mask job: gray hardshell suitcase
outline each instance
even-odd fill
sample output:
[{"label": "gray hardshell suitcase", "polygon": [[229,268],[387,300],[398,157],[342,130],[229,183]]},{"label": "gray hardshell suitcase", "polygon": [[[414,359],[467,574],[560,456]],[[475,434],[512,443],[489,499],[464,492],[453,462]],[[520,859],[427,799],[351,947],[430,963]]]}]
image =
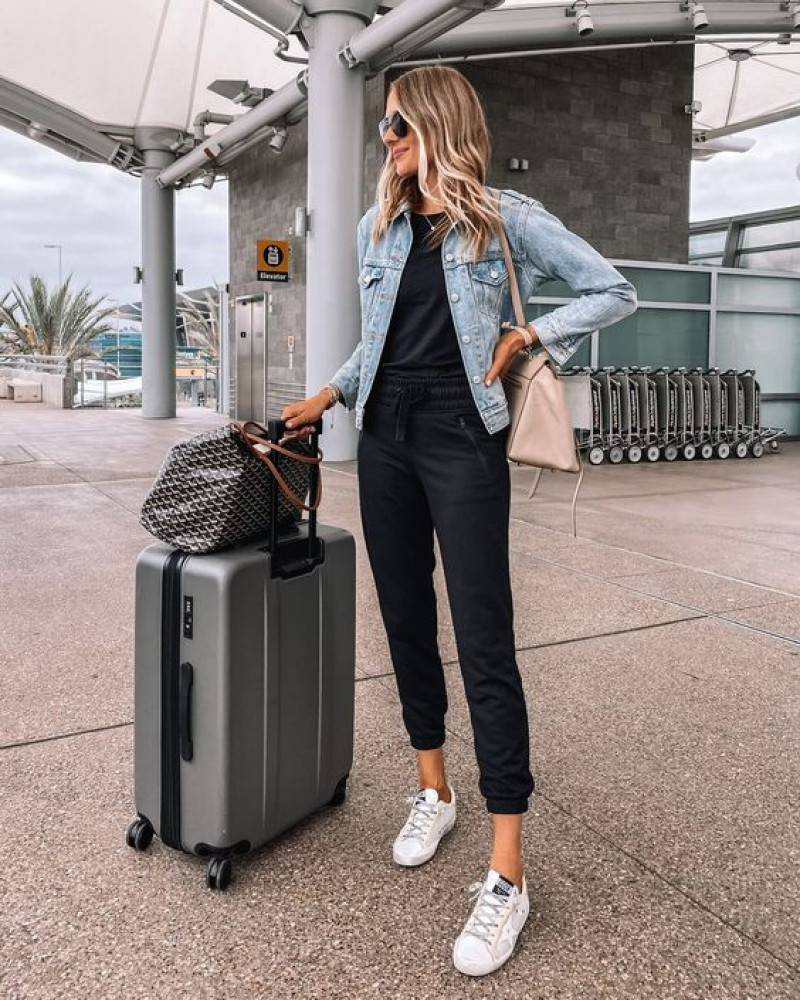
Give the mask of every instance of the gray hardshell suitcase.
[{"label": "gray hardshell suitcase", "polygon": [[353,756],[355,629],[355,549],[353,537],[341,528],[318,525],[314,513],[285,534],[271,539],[212,554],[192,555],[162,543],[151,545],[140,554],[136,570],[135,667],[135,795],[138,817],[128,829],[128,844],[144,851],[155,833],[170,847],[208,858],[207,885],[224,890],[231,876],[231,855],[258,847],[322,806],[342,803]]}]

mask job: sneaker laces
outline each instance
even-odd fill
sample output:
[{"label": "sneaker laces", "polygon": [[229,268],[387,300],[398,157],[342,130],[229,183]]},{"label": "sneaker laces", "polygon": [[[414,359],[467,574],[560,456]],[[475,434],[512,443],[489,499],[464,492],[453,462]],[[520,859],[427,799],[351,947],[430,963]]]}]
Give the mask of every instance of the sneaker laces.
[{"label": "sneaker laces", "polygon": [[424,839],[437,812],[437,803],[430,803],[425,800],[423,791],[405,800],[413,807],[402,834],[402,839]]},{"label": "sneaker laces", "polygon": [[495,893],[483,882],[472,883],[468,890],[471,900],[477,900],[475,907],[464,929],[463,933],[469,934],[489,944],[496,929],[499,917],[509,902],[509,898]]}]

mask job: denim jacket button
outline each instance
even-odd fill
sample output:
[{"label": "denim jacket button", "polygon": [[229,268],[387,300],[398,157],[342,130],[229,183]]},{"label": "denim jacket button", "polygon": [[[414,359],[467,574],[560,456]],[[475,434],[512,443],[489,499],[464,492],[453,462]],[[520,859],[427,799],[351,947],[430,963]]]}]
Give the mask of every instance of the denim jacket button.
[{"label": "denim jacket button", "polygon": [[454,255],[451,253],[447,253],[445,257],[446,261],[450,262],[454,259]]},{"label": "denim jacket button", "polygon": [[459,296],[456,292],[451,295],[451,301],[455,302],[454,303],[459,301]]},{"label": "denim jacket button", "polygon": [[494,279],[498,277],[498,272],[495,270],[491,270],[490,273],[490,277]]},{"label": "denim jacket button", "polygon": [[461,340],[465,343],[469,343],[471,339],[469,335],[464,335]]},{"label": "denim jacket button", "polygon": [[481,377],[478,375],[474,375],[472,381],[477,384],[481,381]]}]

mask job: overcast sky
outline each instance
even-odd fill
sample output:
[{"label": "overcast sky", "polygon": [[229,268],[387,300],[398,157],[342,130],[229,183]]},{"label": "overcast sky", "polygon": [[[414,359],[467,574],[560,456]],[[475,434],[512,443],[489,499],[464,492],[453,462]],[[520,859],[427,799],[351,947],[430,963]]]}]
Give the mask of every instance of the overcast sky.
[{"label": "overcast sky", "polygon": [[[82,164],[0,126],[0,296],[15,281],[26,283],[30,273],[39,273],[50,283],[58,280],[58,250],[45,249],[43,244],[62,244],[63,276],[74,273],[73,286],[90,285],[94,293],[118,298],[121,303],[140,299],[141,286],[133,284],[133,267],[140,264],[140,181],[106,165]],[[218,183],[209,191],[201,186],[180,192],[176,196],[176,267],[184,268],[184,289],[228,280],[227,183]]]},{"label": "overcast sky", "polygon": [[[0,127],[0,294],[32,273],[39,273],[50,283],[58,278],[58,251],[43,248],[46,243],[63,244],[63,276],[74,273],[74,285],[90,284],[95,294],[118,298],[122,302],[139,299],[140,287],[132,283],[132,267],[140,262],[140,211],[139,182],[110,167],[77,163],[29,139]],[[800,204],[800,181],[796,175],[800,158],[800,119],[795,118],[746,133],[758,141],[747,154],[726,153],[692,166],[691,221]],[[228,280],[227,184],[219,183],[210,191],[198,186],[176,196],[176,266],[184,268],[186,289]]]}]

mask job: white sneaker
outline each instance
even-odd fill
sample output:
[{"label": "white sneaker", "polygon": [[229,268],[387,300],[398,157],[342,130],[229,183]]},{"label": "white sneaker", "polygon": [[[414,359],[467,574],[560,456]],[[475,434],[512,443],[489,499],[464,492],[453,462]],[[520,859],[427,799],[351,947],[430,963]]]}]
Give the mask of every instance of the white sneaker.
[{"label": "white sneaker", "polygon": [[431,788],[421,789],[408,800],[412,807],[407,820],[394,842],[393,849],[393,858],[396,863],[403,866],[418,866],[430,860],[435,853],[442,838],[453,828],[456,818],[456,800],[452,786],[449,786],[452,801],[448,803],[441,801],[435,789]]},{"label": "white sneaker", "polygon": [[453,950],[453,958],[456,969],[466,975],[481,976],[493,972],[502,966],[512,954],[518,937],[527,919],[529,912],[529,900],[524,877],[522,891],[491,868],[485,882],[472,884],[469,890],[476,904],[462,932],[455,942]]}]

